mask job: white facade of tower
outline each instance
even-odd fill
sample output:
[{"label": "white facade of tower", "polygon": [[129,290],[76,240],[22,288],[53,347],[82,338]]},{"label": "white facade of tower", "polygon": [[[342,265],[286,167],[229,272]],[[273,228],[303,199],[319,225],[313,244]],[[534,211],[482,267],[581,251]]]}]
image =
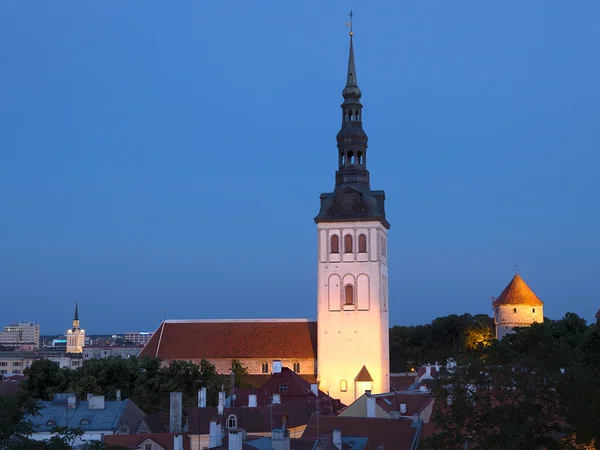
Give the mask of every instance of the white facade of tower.
[{"label": "white facade of tower", "polygon": [[[380,221],[346,221],[342,222],[321,222],[317,224],[318,240],[318,354],[317,364],[319,388],[346,404],[350,404],[368,389],[374,393],[389,392],[389,344],[387,230]],[[373,382],[355,379],[364,366]],[[344,246],[351,240],[352,246],[351,251]]]}]

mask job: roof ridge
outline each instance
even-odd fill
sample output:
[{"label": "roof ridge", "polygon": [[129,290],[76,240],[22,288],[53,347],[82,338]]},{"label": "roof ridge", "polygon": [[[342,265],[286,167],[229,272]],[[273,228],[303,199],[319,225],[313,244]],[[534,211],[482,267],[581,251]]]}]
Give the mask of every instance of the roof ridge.
[{"label": "roof ridge", "polygon": [[263,323],[284,323],[288,322],[305,323],[316,322],[316,320],[307,319],[303,318],[293,318],[263,319],[257,318],[259,319],[170,319],[162,321],[165,323],[250,323],[254,322]]}]

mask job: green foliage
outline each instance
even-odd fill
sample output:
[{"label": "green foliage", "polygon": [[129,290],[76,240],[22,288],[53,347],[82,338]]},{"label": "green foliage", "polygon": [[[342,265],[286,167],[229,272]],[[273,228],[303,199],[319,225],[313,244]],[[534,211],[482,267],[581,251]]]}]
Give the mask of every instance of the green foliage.
[{"label": "green foliage", "polygon": [[247,388],[252,387],[251,383],[249,382],[248,369],[242,365],[240,361],[236,359],[232,360],[231,370],[234,374],[235,378],[235,384],[237,388]]},{"label": "green foliage", "polygon": [[121,389],[122,399],[129,398],[147,414],[169,409],[169,393],[175,391],[182,392],[184,407],[197,405],[197,391],[202,386],[207,386],[207,406],[217,406],[218,394],[227,379],[217,373],[215,366],[204,360],[198,365],[188,361],[175,361],[164,368],[158,358],[127,358],[113,357],[103,359],[93,359],[84,362],[81,368],[73,370],[59,368],[58,365],[48,360],[36,360],[25,372],[28,378],[23,386],[26,393],[33,398],[49,401],[56,392],[72,392],[77,394],[78,398],[85,398],[88,393],[103,395],[110,399],[115,397],[117,389]]},{"label": "green foliage", "polygon": [[600,327],[586,325],[585,321],[574,314],[569,313],[562,320],[546,322],[519,329],[513,334],[508,335],[501,341],[492,341],[489,346],[479,346],[474,352],[458,355],[456,368],[443,371],[436,394],[437,410],[433,417],[440,434],[427,442],[427,448],[462,448],[468,439],[470,448],[501,449],[573,448],[577,445],[588,445],[595,440],[596,448],[600,448]]},{"label": "green foliage", "polygon": [[452,315],[435,319],[431,324],[415,326],[395,326],[390,329],[390,363],[392,372],[404,372],[427,363],[444,362],[449,358],[454,358],[458,355],[468,350],[468,338],[469,330],[478,330],[488,336],[493,335],[493,319],[483,314],[473,316],[469,314]]}]

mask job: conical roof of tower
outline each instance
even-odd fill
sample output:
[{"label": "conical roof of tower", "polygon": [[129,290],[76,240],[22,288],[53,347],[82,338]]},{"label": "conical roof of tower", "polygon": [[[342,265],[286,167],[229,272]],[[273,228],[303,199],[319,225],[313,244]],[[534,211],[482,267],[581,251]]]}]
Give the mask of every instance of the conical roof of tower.
[{"label": "conical roof of tower", "polygon": [[358,374],[355,379],[355,381],[360,382],[373,382],[373,380],[371,376],[366,367],[364,365]]},{"label": "conical roof of tower", "polygon": [[492,303],[493,306],[506,305],[522,305],[541,306],[544,304],[517,273],[514,277],[498,297]]},{"label": "conical roof of tower", "polygon": [[77,321],[79,320],[78,315],[78,302],[76,302],[75,314],[74,315],[74,320]]}]

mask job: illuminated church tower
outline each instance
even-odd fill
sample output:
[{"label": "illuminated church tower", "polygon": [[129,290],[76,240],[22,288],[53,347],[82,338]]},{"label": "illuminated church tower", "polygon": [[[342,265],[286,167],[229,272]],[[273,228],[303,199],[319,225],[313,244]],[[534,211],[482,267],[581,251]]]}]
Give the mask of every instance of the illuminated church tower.
[{"label": "illuminated church tower", "polygon": [[337,135],[338,161],[334,192],[320,195],[320,211],[316,218],[318,238],[318,349],[317,369],[320,389],[348,405],[367,390],[377,393],[389,391],[389,344],[387,234],[390,225],[386,219],[384,206],[385,192],[371,190],[369,173],[367,169],[367,136],[362,126],[361,92],[357,84],[352,37],[351,31],[349,60],[346,86],[343,90],[342,117],[341,129]]},{"label": "illuminated church tower", "polygon": [[80,327],[78,315],[78,304],[76,303],[75,315],[73,320],[72,329],[66,330],[67,345],[66,349],[67,353],[82,353],[82,348],[85,344],[85,330],[81,329]]}]

